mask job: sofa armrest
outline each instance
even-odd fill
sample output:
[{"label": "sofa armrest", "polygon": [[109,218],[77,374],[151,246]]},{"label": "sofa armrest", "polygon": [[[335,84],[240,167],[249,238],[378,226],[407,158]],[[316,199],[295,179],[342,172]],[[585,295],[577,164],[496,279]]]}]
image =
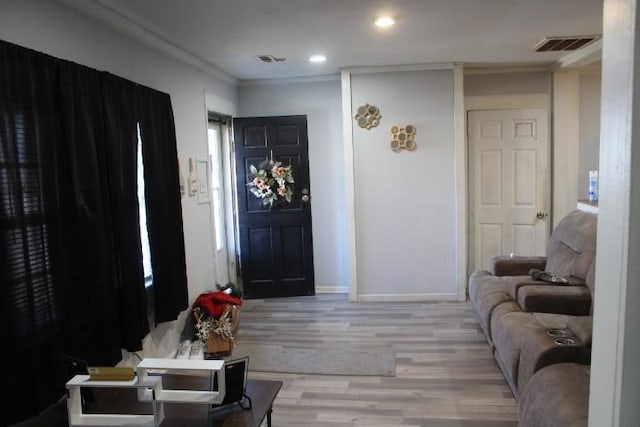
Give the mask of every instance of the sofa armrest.
[{"label": "sofa armrest", "polygon": [[497,276],[513,276],[528,275],[531,269],[535,269],[543,271],[545,268],[547,258],[542,256],[529,256],[531,257],[517,256],[513,257],[507,256],[494,256],[490,262],[490,271]]},{"label": "sofa armrest", "polygon": [[578,316],[576,317],[571,317],[567,324],[567,327],[578,339],[584,343],[586,347],[591,348],[592,343],[593,317],[591,316]]},{"label": "sofa armrest", "polygon": [[518,289],[517,302],[521,309],[526,312],[537,312],[563,314],[579,316],[585,316],[589,315],[592,302],[591,294],[588,287],[584,286],[543,284],[539,285],[524,286]]},{"label": "sofa armrest", "polygon": [[562,363],[568,363],[590,364],[590,350],[578,339],[574,339],[573,344],[565,345],[558,345],[555,341],[555,337],[550,337],[547,333],[547,329],[531,329],[526,331],[526,336],[521,339],[521,349],[519,357],[518,372],[518,381],[517,385],[519,393],[523,391],[531,377],[538,371],[547,366]]},{"label": "sofa armrest", "polygon": [[539,370],[532,376],[527,384],[519,394],[518,405],[519,426],[541,426],[586,427],[588,423],[590,379],[590,366],[574,363],[559,363],[551,365]]}]

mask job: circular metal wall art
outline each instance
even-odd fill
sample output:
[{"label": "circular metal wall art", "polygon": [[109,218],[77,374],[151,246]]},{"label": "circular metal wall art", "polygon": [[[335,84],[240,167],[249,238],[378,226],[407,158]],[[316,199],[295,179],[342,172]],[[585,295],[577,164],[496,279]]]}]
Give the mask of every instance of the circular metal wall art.
[{"label": "circular metal wall art", "polygon": [[368,130],[379,125],[381,117],[380,111],[378,107],[369,104],[365,104],[357,108],[357,113],[354,117],[359,127],[364,128]]},{"label": "circular metal wall art", "polygon": [[412,150],[416,149],[416,143],[414,139],[415,134],[416,130],[415,126],[411,125],[407,125],[403,127],[397,125],[393,125],[390,130],[392,135],[392,140],[390,143],[391,148],[393,151],[397,151],[401,149]]}]

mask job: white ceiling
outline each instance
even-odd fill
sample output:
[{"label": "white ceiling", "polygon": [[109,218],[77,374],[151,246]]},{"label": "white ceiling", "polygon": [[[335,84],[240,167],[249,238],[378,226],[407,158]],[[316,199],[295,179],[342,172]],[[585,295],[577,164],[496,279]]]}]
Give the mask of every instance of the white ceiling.
[{"label": "white ceiling", "polygon": [[[602,0],[234,0],[66,0],[68,4],[87,10],[87,3],[93,3],[93,13],[139,36],[156,38],[156,46],[162,45],[240,80],[303,77],[334,74],[341,69],[353,67],[445,63],[457,62],[479,65],[504,65],[513,66],[551,64],[562,58],[563,53],[534,53],[531,48],[545,36],[601,35],[602,29]],[[397,24],[384,32],[373,26],[373,19],[380,14],[390,14],[396,18]],[[288,58],[284,62],[267,64],[260,62],[255,56],[264,54]],[[308,63],[308,56],[317,53],[325,54],[329,59],[323,64]]]}]

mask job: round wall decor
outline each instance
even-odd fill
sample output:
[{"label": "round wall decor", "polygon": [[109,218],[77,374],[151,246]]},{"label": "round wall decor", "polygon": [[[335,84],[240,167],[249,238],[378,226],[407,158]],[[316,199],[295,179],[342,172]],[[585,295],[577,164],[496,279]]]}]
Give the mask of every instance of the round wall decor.
[{"label": "round wall decor", "polygon": [[380,111],[378,107],[371,105],[368,103],[357,108],[357,113],[354,117],[359,127],[364,128],[368,130],[379,125],[381,117]]},{"label": "round wall decor", "polygon": [[416,129],[414,125],[407,125],[403,127],[397,125],[393,125],[390,130],[392,135],[392,140],[390,144],[392,150],[397,151],[401,149],[414,150],[416,147],[416,143],[414,139]]}]

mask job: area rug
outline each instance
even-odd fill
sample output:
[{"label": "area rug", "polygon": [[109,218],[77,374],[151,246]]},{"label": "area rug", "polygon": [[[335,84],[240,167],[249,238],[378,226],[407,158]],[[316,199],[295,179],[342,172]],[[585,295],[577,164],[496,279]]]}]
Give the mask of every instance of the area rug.
[{"label": "area rug", "polygon": [[227,359],[231,360],[245,356],[249,357],[249,371],[286,373],[359,376],[395,376],[395,353],[390,349],[385,348],[363,349],[330,349],[308,348],[285,347],[277,345],[245,343],[239,343]]}]

